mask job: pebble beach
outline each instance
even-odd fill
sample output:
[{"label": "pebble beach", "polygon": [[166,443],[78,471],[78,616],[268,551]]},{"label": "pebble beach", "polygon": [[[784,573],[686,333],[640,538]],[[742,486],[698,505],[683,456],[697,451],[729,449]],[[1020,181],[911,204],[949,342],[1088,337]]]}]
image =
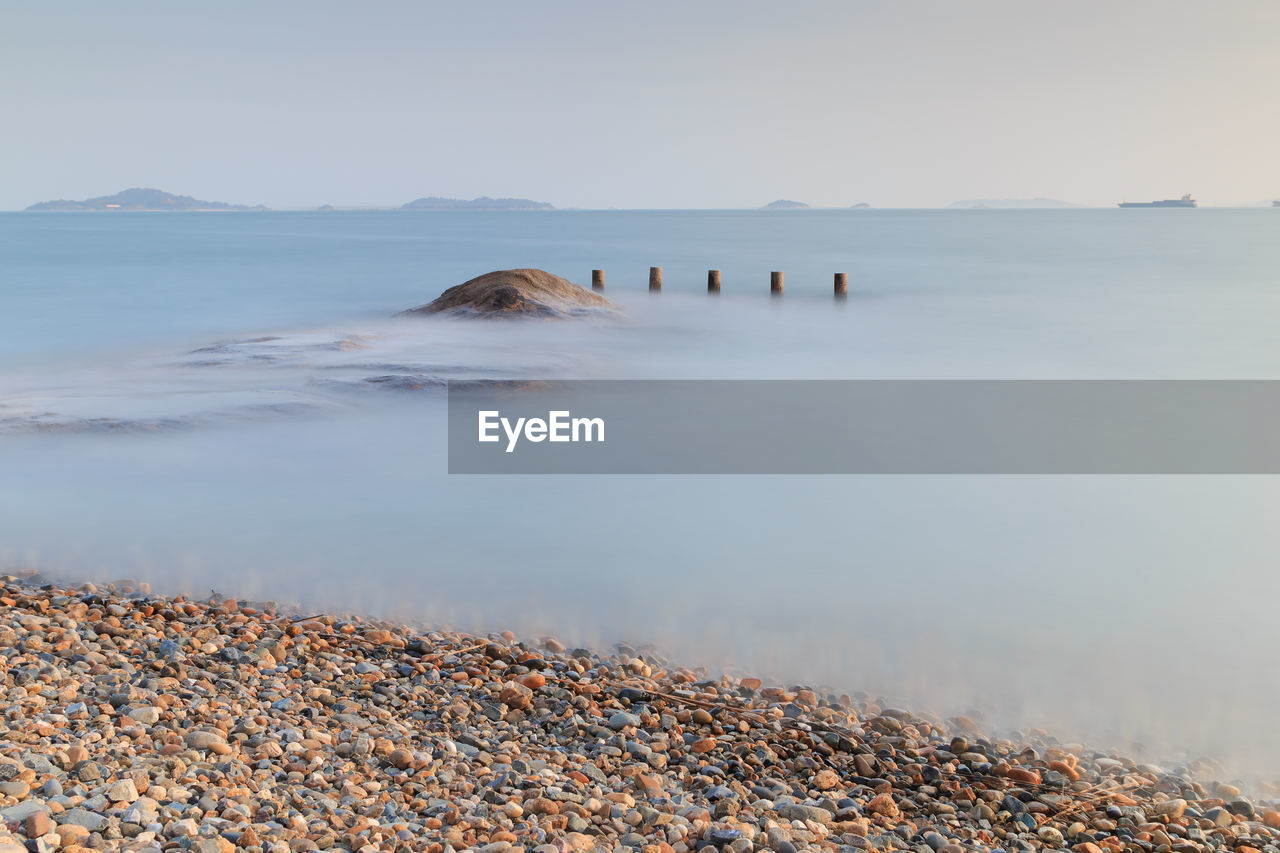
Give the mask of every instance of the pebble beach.
[{"label": "pebble beach", "polygon": [[990,850],[1092,853],[1280,852],[1280,815],[1276,802],[1183,768],[1162,768],[1035,733],[1017,741],[984,734],[973,720],[882,706],[877,700],[682,667],[646,651],[569,649],[553,638],[518,639],[511,632],[481,636],[335,615],[302,613],[270,603],[152,595],[144,583],[58,585],[38,576],[0,577],[0,649],[4,678],[0,744],[0,853],[191,850],[203,853],[526,851],[792,851],[897,850],[938,853]]}]

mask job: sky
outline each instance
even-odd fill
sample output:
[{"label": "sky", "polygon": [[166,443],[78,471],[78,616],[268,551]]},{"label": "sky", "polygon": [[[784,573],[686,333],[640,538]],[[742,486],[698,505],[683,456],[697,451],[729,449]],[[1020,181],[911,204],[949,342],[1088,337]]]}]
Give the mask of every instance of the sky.
[{"label": "sky", "polygon": [[86,198],[141,185],[211,200],[289,208],[398,205],[424,195],[529,197],[562,207],[701,208],[757,207],[780,197],[825,206],[930,207],[970,198],[1048,197],[1101,205],[1194,193],[1205,204],[1254,203],[1280,195],[1280,4],[1272,0],[892,0],[777,3],[742,0],[600,2],[378,2],[67,2],[0,5],[0,210],[54,198]]}]

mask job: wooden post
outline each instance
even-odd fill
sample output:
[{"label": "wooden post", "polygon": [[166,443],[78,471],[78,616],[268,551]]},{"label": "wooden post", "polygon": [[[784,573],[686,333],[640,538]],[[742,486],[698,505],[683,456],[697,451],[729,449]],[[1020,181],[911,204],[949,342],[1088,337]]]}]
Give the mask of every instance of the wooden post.
[{"label": "wooden post", "polygon": [[654,292],[661,291],[662,285],[662,267],[651,267],[649,275],[649,291]]},{"label": "wooden post", "polygon": [[592,289],[596,291],[604,291],[604,270],[592,270]]},{"label": "wooden post", "polygon": [[721,289],[721,270],[708,270],[708,293],[719,293]]},{"label": "wooden post", "polygon": [[834,273],[834,296],[841,297],[847,296],[847,273]]},{"label": "wooden post", "polygon": [[781,295],[783,292],[784,273],[781,271],[773,271],[771,274],[771,293],[774,295]]}]

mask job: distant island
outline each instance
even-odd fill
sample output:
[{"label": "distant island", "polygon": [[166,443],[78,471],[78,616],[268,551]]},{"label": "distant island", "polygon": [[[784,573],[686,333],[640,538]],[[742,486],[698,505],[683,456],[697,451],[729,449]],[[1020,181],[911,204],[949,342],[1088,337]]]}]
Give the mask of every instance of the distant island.
[{"label": "distant island", "polygon": [[436,197],[423,197],[402,205],[401,210],[553,210],[554,206],[548,203],[518,198],[497,198],[481,197],[470,200],[455,199]]},{"label": "distant island", "polygon": [[233,211],[270,210],[264,206],[246,206],[200,200],[189,196],[181,196],[151,188],[134,188],[124,190],[114,195],[87,199],[82,201],[56,200],[38,203],[27,207],[26,211]]},{"label": "distant island", "polygon": [[957,201],[947,206],[948,209],[1057,209],[1082,207],[1080,205],[1049,198],[1038,197],[1031,199],[970,199]]},{"label": "distant island", "polygon": [[[762,210],[806,210],[815,209],[812,205],[802,202],[785,199],[779,199],[768,204],[760,208]],[[863,202],[850,205],[846,208],[821,206],[817,209],[867,209],[871,207],[870,203]]]}]

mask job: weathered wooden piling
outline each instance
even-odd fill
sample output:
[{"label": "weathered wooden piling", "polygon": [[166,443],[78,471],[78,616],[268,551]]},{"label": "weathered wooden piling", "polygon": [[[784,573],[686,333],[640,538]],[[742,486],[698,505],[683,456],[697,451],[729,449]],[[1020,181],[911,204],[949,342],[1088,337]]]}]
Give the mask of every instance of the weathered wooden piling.
[{"label": "weathered wooden piling", "polygon": [[[836,298],[848,296],[848,274],[843,272],[836,272],[833,281],[833,293]],[[655,265],[649,269],[649,291],[660,292],[662,288],[663,268]],[[770,271],[770,290],[772,295],[782,295],[784,291],[784,271]],[[711,269],[707,275],[707,292],[717,294],[721,292],[721,269]],[[596,291],[604,291],[604,270],[594,269],[591,273],[592,289]]]}]

